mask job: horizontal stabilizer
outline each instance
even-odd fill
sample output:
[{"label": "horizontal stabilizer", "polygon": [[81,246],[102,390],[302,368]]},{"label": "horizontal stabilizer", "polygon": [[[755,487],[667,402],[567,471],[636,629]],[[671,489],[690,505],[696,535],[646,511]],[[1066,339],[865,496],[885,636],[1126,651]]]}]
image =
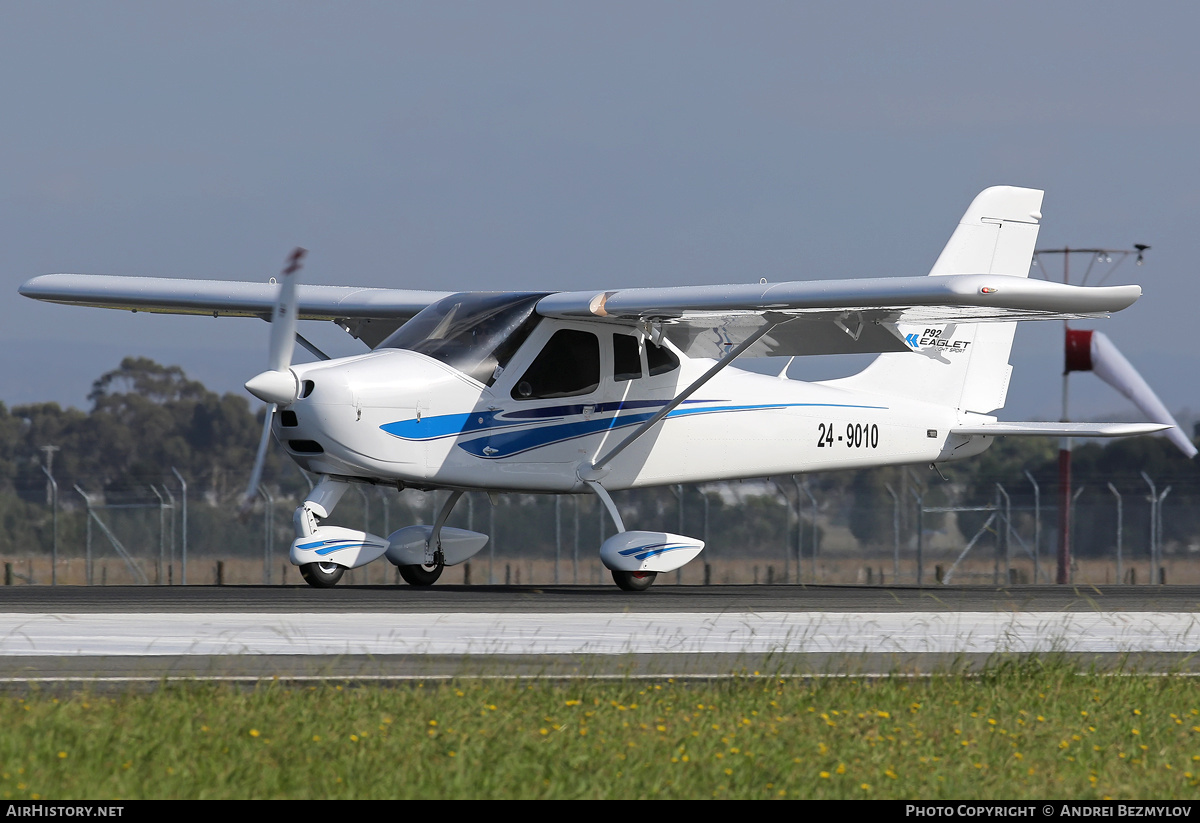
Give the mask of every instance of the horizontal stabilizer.
[{"label": "horizontal stabilizer", "polygon": [[1169,424],[1153,423],[1071,423],[1049,422],[996,422],[968,426],[956,427],[951,430],[951,434],[998,436],[1008,435],[1021,436],[1087,437],[1118,437],[1148,434],[1171,428]]}]

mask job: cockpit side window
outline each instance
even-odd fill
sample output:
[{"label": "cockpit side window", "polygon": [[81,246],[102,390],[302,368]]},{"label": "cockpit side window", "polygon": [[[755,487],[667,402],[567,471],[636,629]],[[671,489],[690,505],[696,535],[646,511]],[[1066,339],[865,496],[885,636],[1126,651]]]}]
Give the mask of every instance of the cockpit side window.
[{"label": "cockpit side window", "polygon": [[598,338],[592,333],[569,329],[561,329],[554,334],[514,386],[510,396],[518,400],[556,398],[589,394],[598,387],[600,380],[600,352]]},{"label": "cockpit side window", "polygon": [[675,354],[665,347],[657,345],[648,339],[646,342],[647,362],[650,376],[654,376],[668,373],[678,367],[679,361]]},{"label": "cockpit side window", "polygon": [[613,338],[614,363],[613,368],[614,380],[618,382],[642,378],[641,359],[637,335],[614,333]]}]

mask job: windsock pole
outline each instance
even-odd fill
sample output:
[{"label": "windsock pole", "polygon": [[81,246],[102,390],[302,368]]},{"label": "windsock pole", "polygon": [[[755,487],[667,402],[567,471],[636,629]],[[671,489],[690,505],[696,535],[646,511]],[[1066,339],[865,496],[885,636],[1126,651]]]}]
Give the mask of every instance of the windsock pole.
[{"label": "windsock pole", "polygon": [[[1058,498],[1059,520],[1056,583],[1069,584],[1071,575],[1071,515],[1072,493],[1071,462],[1072,438],[1061,438],[1058,459]],[[1072,249],[1068,247],[1057,249],[1043,249],[1035,251],[1033,264],[1041,269],[1044,279],[1050,278],[1040,259],[1042,255],[1061,254],[1064,262],[1062,283],[1069,284],[1069,263],[1071,254],[1088,254],[1092,258],[1081,279],[1081,284],[1086,285],[1096,264],[1111,264],[1115,255],[1117,262],[1101,282],[1131,255],[1136,255],[1136,265],[1142,265],[1144,252],[1150,248],[1144,244],[1135,244],[1132,250],[1089,248]],[[1072,330],[1064,320],[1065,344],[1065,359],[1062,394],[1062,423],[1069,423],[1068,400],[1068,380],[1070,372],[1076,370],[1092,370],[1091,351],[1093,332],[1085,330]]]},{"label": "windsock pole", "polygon": [[[1066,584],[1070,582],[1071,524],[1071,438],[1066,437],[1061,439],[1058,459],[1059,519],[1056,584]],[[1062,423],[1069,423],[1068,406],[1068,395],[1070,364],[1065,362],[1063,375],[1062,404]],[[1068,248],[1064,248],[1063,253],[1064,266],[1063,273],[1063,284],[1069,283],[1069,267],[1070,253]],[[1071,329],[1064,320],[1065,347],[1070,350]]]}]

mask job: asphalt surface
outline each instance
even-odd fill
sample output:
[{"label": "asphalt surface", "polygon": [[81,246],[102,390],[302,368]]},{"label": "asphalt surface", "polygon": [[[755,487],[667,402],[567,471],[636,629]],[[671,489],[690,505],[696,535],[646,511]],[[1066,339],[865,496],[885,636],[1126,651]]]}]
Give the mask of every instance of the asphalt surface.
[{"label": "asphalt surface", "polygon": [[255,612],[396,612],[419,613],[509,612],[520,613],[589,612],[835,612],[958,611],[962,612],[1079,611],[1200,613],[1200,586],[886,586],[679,586],[659,584],[642,593],[625,593],[613,586],[435,586],[424,588],[401,586],[341,586],[323,590],[302,586],[112,586],[108,587],[36,586],[0,587],[0,613]]},{"label": "asphalt surface", "polygon": [[[428,615],[431,624],[444,615],[545,615],[545,626],[555,627],[555,615],[596,614],[598,625],[616,615],[667,615],[788,614],[834,620],[879,614],[945,615],[950,620],[963,613],[1084,615],[1186,615],[1200,617],[1200,586],[1011,586],[1007,587],[693,586],[658,585],[643,593],[625,593],[611,586],[443,586],[422,589],[405,586],[342,586],[322,591],[303,586],[75,587],[21,586],[0,588],[0,616],[92,615],[125,616],[152,640],[156,625],[138,620],[138,614],[237,615]],[[36,688],[154,688],[173,680],[220,680],[251,684],[269,680],[303,683],[321,681],[402,683],[452,677],[671,677],[901,675],[977,670],[1010,655],[992,651],[962,651],[777,654],[759,650],[743,653],[657,654],[150,654],[32,655],[0,654],[0,687],[9,691]],[[1176,635],[1175,651],[1067,652],[1054,654],[1083,668],[1189,673],[1200,672],[1200,638],[1180,644]]]}]

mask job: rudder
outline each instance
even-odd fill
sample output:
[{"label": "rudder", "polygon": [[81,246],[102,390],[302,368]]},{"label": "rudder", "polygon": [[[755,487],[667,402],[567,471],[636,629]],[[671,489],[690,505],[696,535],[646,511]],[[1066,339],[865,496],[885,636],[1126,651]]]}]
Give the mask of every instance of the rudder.
[{"label": "rudder", "polygon": [[[918,356],[906,353],[884,353],[858,374],[828,384],[850,389],[880,394],[913,397],[967,411],[987,413],[1004,406],[1011,370],[1008,360],[1017,322],[972,324],[940,324],[902,325],[898,327]],[[961,274],[994,274],[1028,278],[1038,232],[1043,191],[1004,186],[985,189],[972,201],[931,270],[930,276]]]}]

